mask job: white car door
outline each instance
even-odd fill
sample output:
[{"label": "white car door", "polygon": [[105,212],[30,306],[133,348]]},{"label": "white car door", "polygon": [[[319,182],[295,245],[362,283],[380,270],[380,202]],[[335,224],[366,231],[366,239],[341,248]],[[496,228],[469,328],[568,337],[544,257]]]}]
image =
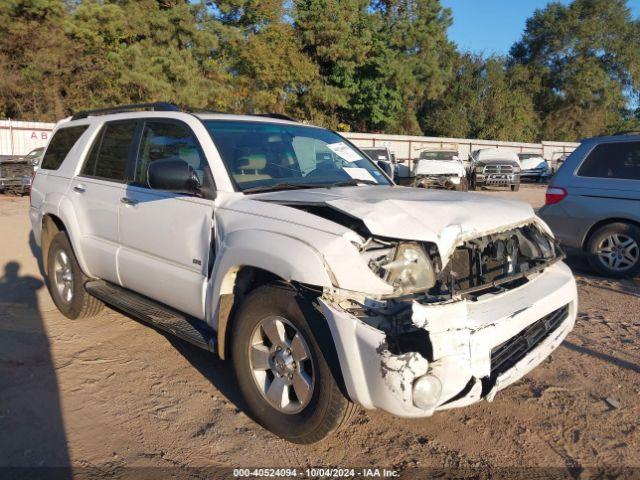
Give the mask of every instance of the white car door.
[{"label": "white car door", "polygon": [[196,138],[189,126],[179,120],[159,119],[146,119],[142,128],[133,181],[126,186],[119,204],[120,248],[118,259],[119,275],[123,286],[196,317],[204,320],[204,298],[211,248],[214,203],[212,199],[151,189],[147,182],[147,168],[150,163],[157,160],[174,159],[184,160],[194,168],[202,185],[210,181],[206,159]]},{"label": "white car door", "polygon": [[135,120],[106,122],[97,135],[78,176],[73,178],[69,197],[75,210],[81,235],[79,241],[90,275],[115,283],[119,283],[116,261],[119,246],[118,211],[125,184],[127,166],[133,154],[132,146],[137,124]]}]

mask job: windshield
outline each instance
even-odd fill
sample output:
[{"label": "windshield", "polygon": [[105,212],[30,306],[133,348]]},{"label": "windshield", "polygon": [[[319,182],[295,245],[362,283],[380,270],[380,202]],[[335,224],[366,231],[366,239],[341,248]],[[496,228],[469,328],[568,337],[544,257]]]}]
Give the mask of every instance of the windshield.
[{"label": "windshield", "polygon": [[388,149],[381,149],[363,148],[362,151],[371,159],[375,161],[380,160],[386,161],[390,161]]},{"label": "windshield", "polygon": [[391,185],[386,177],[369,159],[336,133],[320,128],[274,123],[239,121],[205,120],[205,124],[216,145],[224,163],[242,192],[249,189],[288,188],[308,186],[329,186],[343,183]]},{"label": "windshield", "polygon": [[431,160],[454,160],[454,157],[458,156],[458,151],[423,151],[420,155],[420,159]]},{"label": "windshield", "polygon": [[40,157],[42,154],[44,149],[35,149],[27,154],[25,157],[25,159],[31,159]]}]

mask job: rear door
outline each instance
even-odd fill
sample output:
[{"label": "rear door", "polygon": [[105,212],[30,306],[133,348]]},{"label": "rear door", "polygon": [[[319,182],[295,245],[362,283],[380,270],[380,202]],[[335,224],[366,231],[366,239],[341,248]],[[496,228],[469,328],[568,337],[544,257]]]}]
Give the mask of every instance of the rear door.
[{"label": "rear door", "polygon": [[640,141],[617,141],[597,144],[589,153],[577,169],[571,180],[570,193],[576,203],[571,211],[573,216],[590,220],[592,224],[602,219],[618,217],[640,221]]},{"label": "rear door", "polygon": [[118,211],[127,175],[127,167],[134,157],[135,153],[133,142],[138,122],[134,120],[106,122],[97,135],[78,176],[74,177],[71,183],[70,198],[78,218],[78,223],[81,234],[81,246],[89,271],[92,275],[114,283],[119,283],[116,261],[119,244]]},{"label": "rear door", "polygon": [[180,159],[190,164],[198,175],[201,184],[211,187],[212,178],[204,155],[195,135],[186,123],[171,119],[148,119],[142,124],[133,179],[124,189],[119,207],[120,241],[121,249],[118,255],[118,268],[122,285],[126,287],[198,318],[204,319],[204,294],[210,259],[214,204],[213,199],[200,196],[173,193],[151,189],[147,181],[147,168],[151,162],[164,159]]}]

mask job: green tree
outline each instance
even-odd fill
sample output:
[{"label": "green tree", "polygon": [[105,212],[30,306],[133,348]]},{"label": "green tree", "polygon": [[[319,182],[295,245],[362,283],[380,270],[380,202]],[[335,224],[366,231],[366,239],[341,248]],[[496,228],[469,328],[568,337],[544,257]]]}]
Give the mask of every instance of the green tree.
[{"label": "green tree", "polygon": [[507,70],[503,58],[484,58],[464,53],[455,59],[455,72],[450,89],[435,100],[426,103],[421,113],[421,123],[425,133],[437,136],[444,136],[519,141],[534,141],[538,135],[538,120],[528,88],[528,74],[523,67],[514,68]]},{"label": "green tree", "polygon": [[627,107],[632,96],[636,95],[640,86],[640,21],[633,20],[625,0],[574,0],[569,6],[551,2],[545,9],[537,10],[527,22],[523,38],[511,48],[510,66],[526,66],[532,78],[537,81],[539,87],[534,94],[535,107],[541,117],[542,125],[541,136],[548,139],[571,140],[614,131],[630,116]]},{"label": "green tree", "polygon": [[66,13],[62,0],[7,0],[0,3],[0,111],[7,117],[35,120],[61,118],[65,113],[65,100],[69,79],[65,64],[68,55],[73,55],[72,48],[65,36],[63,28]]}]

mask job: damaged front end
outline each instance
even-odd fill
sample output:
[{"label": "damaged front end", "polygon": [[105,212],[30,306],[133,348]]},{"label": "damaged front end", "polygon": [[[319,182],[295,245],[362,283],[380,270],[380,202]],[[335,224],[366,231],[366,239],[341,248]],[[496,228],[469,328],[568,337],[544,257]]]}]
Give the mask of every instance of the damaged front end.
[{"label": "damaged front end", "polygon": [[564,256],[552,237],[536,221],[510,229],[463,240],[443,262],[435,244],[423,242],[408,242],[370,237],[359,248],[372,271],[393,288],[393,294],[374,298],[361,298],[345,292],[325,290],[320,303],[330,325],[339,353],[348,390],[353,399],[368,408],[381,408],[399,416],[429,416],[436,410],[470,404],[482,398],[491,400],[497,391],[515,381],[543,360],[561,342],[573,325],[577,305],[575,283],[569,269],[560,261]]}]

